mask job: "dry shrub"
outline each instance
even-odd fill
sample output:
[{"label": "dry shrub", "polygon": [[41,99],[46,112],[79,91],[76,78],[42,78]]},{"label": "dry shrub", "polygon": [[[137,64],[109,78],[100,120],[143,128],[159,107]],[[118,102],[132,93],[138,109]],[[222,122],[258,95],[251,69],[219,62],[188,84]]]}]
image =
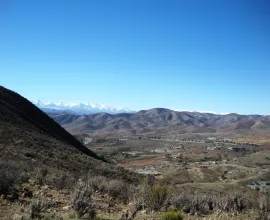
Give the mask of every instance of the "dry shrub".
[{"label": "dry shrub", "polygon": [[60,189],[72,189],[74,186],[76,182],[76,180],[74,176],[75,175],[72,175],[68,173],[59,173],[58,175],[54,175],[52,182],[52,184],[55,188]]},{"label": "dry shrub", "polygon": [[17,193],[16,185],[20,185],[22,183],[27,181],[28,179],[28,175],[16,165],[13,163],[5,162],[7,163],[0,163],[0,194],[4,195],[5,197],[10,196],[14,199],[18,196]]},{"label": "dry shrub", "polygon": [[108,194],[114,198],[116,198],[120,200],[120,201],[127,202],[129,198],[129,186],[123,182],[118,180],[111,180],[113,181],[109,181],[107,185],[107,189],[106,189]]},{"label": "dry shrub", "polygon": [[76,212],[77,213],[79,218],[80,218],[85,215],[88,214],[89,218],[91,219],[95,218],[96,213],[95,211],[95,207],[92,198],[92,190],[89,184],[79,181],[76,186],[71,196],[70,202],[72,207]]},{"label": "dry shrub", "polygon": [[96,191],[105,192],[107,182],[107,178],[106,178],[103,176],[97,176],[93,177],[88,177],[84,179],[84,181],[88,181],[92,188]]},{"label": "dry shrub", "polygon": [[234,190],[225,193],[205,192],[193,192],[187,190],[181,191],[174,194],[174,196],[168,201],[167,206],[173,206],[182,209],[184,212],[192,214],[208,214],[214,212],[229,212],[238,213],[256,206],[256,200],[247,192],[236,191]]},{"label": "dry shrub", "polygon": [[218,198],[218,204],[217,202],[218,207],[221,211],[230,212],[241,212],[247,209],[254,207],[255,200],[253,200],[252,195],[251,197],[250,193],[233,190],[226,193],[220,195],[220,198]]},{"label": "dry shrub", "polygon": [[270,220],[270,193],[268,192],[269,193],[265,193],[261,196],[260,196],[258,201],[260,217],[261,220]]},{"label": "dry shrub", "polygon": [[36,174],[36,178],[35,180],[37,184],[41,185],[45,183],[46,177],[48,173],[48,169],[46,168],[39,168],[38,170],[37,168]]},{"label": "dry shrub", "polygon": [[83,181],[87,181],[93,190],[101,192],[107,194],[112,197],[122,202],[128,202],[130,198],[133,191],[134,191],[134,187],[132,184],[128,184],[120,180],[116,180],[112,179],[112,180],[102,176],[98,176],[96,177],[88,178]]},{"label": "dry shrub", "polygon": [[39,198],[39,199],[32,203],[31,203],[30,207],[30,211],[31,219],[35,219],[36,218],[40,219],[40,213],[45,211],[50,208],[54,207],[58,207],[60,203],[54,200],[50,199]]},{"label": "dry shrub", "polygon": [[130,219],[134,219],[138,211],[140,211],[142,208],[142,203],[140,199],[140,197],[139,197],[135,194],[133,194],[132,204],[130,210],[131,215]]}]

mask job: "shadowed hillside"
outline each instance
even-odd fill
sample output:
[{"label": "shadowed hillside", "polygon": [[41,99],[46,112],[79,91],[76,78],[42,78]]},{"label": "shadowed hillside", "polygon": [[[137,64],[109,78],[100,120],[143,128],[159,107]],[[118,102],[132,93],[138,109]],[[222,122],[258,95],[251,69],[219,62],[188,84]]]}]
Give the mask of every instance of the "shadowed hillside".
[{"label": "shadowed hillside", "polygon": [[127,173],[122,175],[118,168],[110,164],[104,163],[97,155],[87,148],[52,119],[26,99],[14,92],[3,87],[0,87],[0,165],[6,166],[6,164],[11,164],[17,168],[27,172],[31,172],[43,167],[47,169],[53,169],[52,174],[63,171],[75,174],[86,173],[92,173],[92,175],[108,175],[112,178],[117,178],[122,177],[128,181],[135,181],[132,176]]},{"label": "shadowed hillside", "polygon": [[[73,208],[76,209],[76,202],[80,202],[80,198],[69,201],[70,194],[77,183],[86,178],[98,179],[102,179],[105,184],[102,194],[110,193],[114,198],[127,200],[127,192],[122,190],[124,185],[128,191],[129,187],[139,183],[141,175],[126,170],[105,162],[94,153],[83,145],[63,128],[52,119],[26,99],[18,94],[3,87],[0,87],[0,198],[0,219],[55,219],[55,216],[48,214],[46,218],[39,213],[51,207],[61,212],[63,206],[69,206],[73,201]],[[44,188],[46,192],[44,195]]]},{"label": "shadowed hillside", "polygon": [[0,101],[1,121],[5,122],[5,123],[9,124],[9,127],[16,127],[18,128],[22,126],[41,131],[55,138],[68,144],[73,146],[82,152],[94,158],[99,158],[95,154],[85,147],[75,138],[63,129],[62,127],[40,110],[34,105],[26,99],[14,92],[4,88],[5,87],[0,87]]}]

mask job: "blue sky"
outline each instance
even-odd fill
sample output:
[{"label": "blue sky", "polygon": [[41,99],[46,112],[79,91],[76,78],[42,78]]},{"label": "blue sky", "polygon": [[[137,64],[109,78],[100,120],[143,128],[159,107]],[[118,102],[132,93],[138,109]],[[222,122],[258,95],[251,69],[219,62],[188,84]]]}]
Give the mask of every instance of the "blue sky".
[{"label": "blue sky", "polygon": [[31,100],[43,100],[72,102],[77,101],[99,103],[130,108],[135,110],[162,107],[174,109],[222,112],[236,112],[246,114],[270,114],[270,103],[269,99],[270,89],[270,3],[266,0],[182,0],[102,0],[82,1],[66,0],[28,1],[0,0],[0,81],[2,85],[16,91]]}]

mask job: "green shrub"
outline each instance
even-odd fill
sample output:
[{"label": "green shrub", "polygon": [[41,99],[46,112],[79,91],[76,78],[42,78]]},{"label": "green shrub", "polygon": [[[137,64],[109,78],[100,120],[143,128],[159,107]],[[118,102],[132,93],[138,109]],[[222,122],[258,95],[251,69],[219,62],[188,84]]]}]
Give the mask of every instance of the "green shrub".
[{"label": "green shrub", "polygon": [[183,220],[183,217],[182,212],[181,212],[177,210],[171,210],[164,212],[162,215],[161,220]]},{"label": "green shrub", "polygon": [[165,203],[170,197],[172,192],[170,188],[165,186],[153,185],[151,183],[149,180],[150,179],[144,179],[141,184],[139,194],[138,196],[141,197],[143,208],[145,205],[148,209],[156,211],[161,209]]},{"label": "green shrub", "polygon": [[170,194],[171,196],[171,192],[170,188],[163,186],[158,186],[154,185],[150,187],[149,204],[150,208],[153,210],[159,210],[162,206],[163,204],[169,196]]},{"label": "green shrub", "polygon": [[213,161],[217,159],[210,157],[205,157],[203,158],[199,161],[204,162]]}]

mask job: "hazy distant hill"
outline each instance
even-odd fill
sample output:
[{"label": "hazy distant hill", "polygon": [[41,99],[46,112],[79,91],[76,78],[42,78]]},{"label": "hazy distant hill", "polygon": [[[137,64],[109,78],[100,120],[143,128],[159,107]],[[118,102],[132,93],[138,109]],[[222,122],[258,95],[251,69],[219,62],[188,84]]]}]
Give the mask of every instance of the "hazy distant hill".
[{"label": "hazy distant hill", "polygon": [[199,133],[228,132],[251,131],[257,131],[270,129],[270,116],[254,115],[242,115],[236,114],[218,115],[210,113],[188,112],[180,112],[162,108],[155,108],[148,110],[143,110],[136,113],[129,113],[113,114],[103,113],[87,115],[77,115],[58,112],[59,113],[48,113],[51,117],[69,131],[76,134],[81,133],[108,134],[123,134],[130,135],[150,133],[165,134],[172,132],[177,133]]},{"label": "hazy distant hill", "polygon": [[62,103],[47,102],[43,102],[39,100],[40,101],[33,101],[33,102],[36,106],[44,111],[49,112],[57,112],[62,111],[74,114],[89,114],[105,112],[113,114],[127,112],[135,112],[131,110],[126,108],[117,107],[106,105],[101,104],[81,103],[76,103],[72,104],[61,102]]}]

